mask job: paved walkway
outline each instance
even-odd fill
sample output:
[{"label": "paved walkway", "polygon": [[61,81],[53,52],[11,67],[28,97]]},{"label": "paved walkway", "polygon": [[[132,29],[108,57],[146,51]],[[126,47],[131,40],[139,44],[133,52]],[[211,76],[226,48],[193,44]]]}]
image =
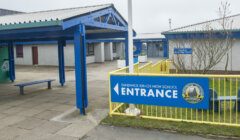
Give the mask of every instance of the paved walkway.
[{"label": "paved walkway", "polygon": [[[108,107],[108,88],[107,75],[109,71],[116,69],[116,62],[107,62],[102,64],[92,64],[88,65],[88,79],[89,101],[89,107],[87,111],[90,115],[89,119],[83,117],[79,117],[77,112],[77,117],[83,119],[78,122],[62,122],[52,121],[51,119],[75,107],[75,85],[74,68],[66,68],[66,86],[62,87],[59,86],[58,81],[58,71],[57,67],[26,67],[18,66],[16,70],[16,75],[17,79],[15,83],[0,84],[0,139],[3,140],[16,140],[20,139],[24,140],[29,139],[29,140],[42,139],[70,140],[78,139],[85,134],[77,132],[88,132],[90,129],[95,127],[100,120],[93,117],[98,115],[97,113],[93,114],[94,112],[106,110]],[[19,88],[12,86],[16,83],[20,82],[47,79],[57,79],[53,84],[52,90],[46,90],[47,84],[26,87],[24,96],[19,95]],[[89,120],[87,124],[85,120]],[[87,128],[89,124],[91,127]]]}]

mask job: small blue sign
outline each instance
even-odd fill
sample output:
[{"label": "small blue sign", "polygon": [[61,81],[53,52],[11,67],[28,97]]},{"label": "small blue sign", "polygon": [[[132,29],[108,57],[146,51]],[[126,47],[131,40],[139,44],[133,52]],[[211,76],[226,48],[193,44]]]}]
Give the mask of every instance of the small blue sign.
[{"label": "small blue sign", "polygon": [[142,42],[134,42],[134,55],[140,55],[142,51]]},{"label": "small blue sign", "polygon": [[192,48],[174,48],[174,54],[192,54]]},{"label": "small blue sign", "polygon": [[111,87],[111,101],[114,102],[127,103],[138,104],[153,105],[160,106],[177,107],[182,108],[205,109],[209,109],[209,78],[201,78],[193,77],[189,78],[185,77],[166,77],[160,76],[156,77],[144,76],[121,76],[113,75],[110,77]]}]

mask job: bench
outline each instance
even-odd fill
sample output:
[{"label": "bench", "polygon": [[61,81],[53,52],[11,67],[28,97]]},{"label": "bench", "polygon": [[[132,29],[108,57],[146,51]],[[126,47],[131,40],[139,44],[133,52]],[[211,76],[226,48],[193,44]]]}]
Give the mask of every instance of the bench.
[{"label": "bench", "polygon": [[218,95],[215,90],[214,92],[212,89],[209,89],[210,97],[209,106],[210,104],[209,109],[212,110],[213,108],[213,104],[214,106],[214,111],[217,112],[219,111],[219,107],[221,111],[221,103],[224,102],[231,102],[229,101],[235,102],[234,111],[235,109],[235,112],[237,107],[239,113],[240,111],[240,89],[238,92],[238,96],[218,96]]},{"label": "bench", "polygon": [[45,80],[41,80],[37,81],[29,82],[20,83],[13,86],[16,86],[20,88],[20,94],[23,95],[24,93],[24,88],[25,86],[29,86],[43,83],[48,83],[48,89],[51,89],[51,82],[56,81],[53,79],[49,79]]}]

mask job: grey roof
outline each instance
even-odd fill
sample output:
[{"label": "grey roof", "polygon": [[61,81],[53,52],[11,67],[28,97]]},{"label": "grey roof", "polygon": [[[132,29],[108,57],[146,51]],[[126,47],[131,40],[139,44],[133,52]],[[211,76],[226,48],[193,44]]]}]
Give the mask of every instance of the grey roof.
[{"label": "grey roof", "polygon": [[[177,28],[164,32],[162,33],[165,34],[183,33],[203,32],[208,30],[206,29],[210,29],[215,31],[219,31],[223,29],[222,24],[223,18],[219,18],[217,19],[211,20],[194,24]],[[232,27],[230,26],[226,26],[227,28],[225,29],[236,31],[240,30],[240,14],[235,14],[237,15],[234,15],[227,17],[225,21],[226,21],[229,23],[233,22],[232,23]],[[208,27],[210,28],[207,28]],[[230,27],[232,28],[229,28]]]},{"label": "grey roof", "polygon": [[5,9],[1,9],[0,7],[0,16],[11,15],[20,13],[24,13],[23,12],[11,10]]},{"label": "grey roof", "polygon": [[133,38],[135,39],[160,39],[165,38],[164,35],[163,35],[160,33],[140,33],[136,35],[137,36]]},{"label": "grey roof", "polygon": [[10,25],[14,24],[14,25],[26,23],[42,22],[57,21],[61,21],[72,17],[79,16],[96,11],[112,6],[112,4],[108,4],[104,5],[100,5],[83,7],[72,8],[64,9],[53,10],[45,11],[34,12],[28,13],[24,13],[12,15],[4,16],[0,17],[0,25],[4,26],[5,25]]}]

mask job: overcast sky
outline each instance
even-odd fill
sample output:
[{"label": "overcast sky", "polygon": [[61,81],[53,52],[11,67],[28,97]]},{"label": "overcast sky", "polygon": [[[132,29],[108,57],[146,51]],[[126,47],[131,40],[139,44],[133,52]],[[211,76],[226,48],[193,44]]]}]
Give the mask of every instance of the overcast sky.
[{"label": "overcast sky", "polygon": [[[208,20],[218,17],[218,8],[222,0],[133,0],[133,23],[134,28],[138,33],[142,33],[159,32],[169,29],[169,24],[168,19],[171,18],[172,20],[172,28],[178,27]],[[0,8],[24,11],[27,12],[43,10],[55,9],[62,8],[76,7],[90,5],[95,5],[109,3],[114,3],[115,6],[126,19],[127,17],[127,0],[0,0]],[[240,13],[240,0],[228,0],[231,4],[231,13],[234,14]]]}]

